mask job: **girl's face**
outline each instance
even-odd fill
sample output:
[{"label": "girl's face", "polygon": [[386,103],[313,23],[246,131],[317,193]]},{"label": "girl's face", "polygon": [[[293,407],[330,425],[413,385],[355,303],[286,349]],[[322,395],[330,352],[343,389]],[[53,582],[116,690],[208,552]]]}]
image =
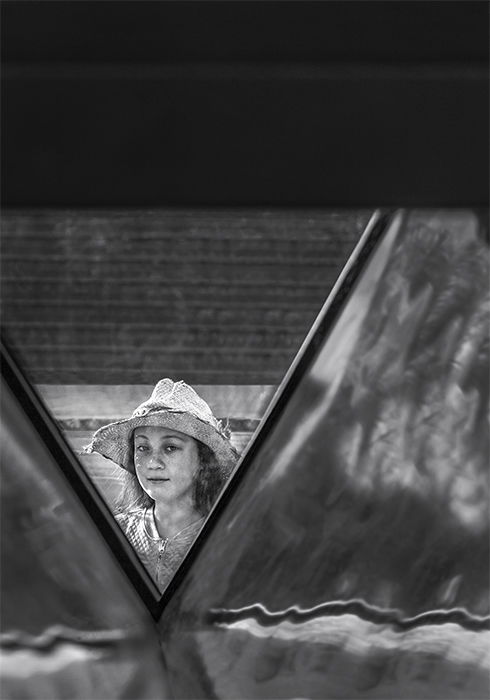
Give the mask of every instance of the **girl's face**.
[{"label": "girl's face", "polygon": [[199,456],[197,442],[191,437],[180,432],[167,428],[158,426],[144,426],[136,428],[133,435],[134,449],[134,459],[136,475],[144,491],[156,502],[178,501],[192,496],[193,479],[199,467]]}]

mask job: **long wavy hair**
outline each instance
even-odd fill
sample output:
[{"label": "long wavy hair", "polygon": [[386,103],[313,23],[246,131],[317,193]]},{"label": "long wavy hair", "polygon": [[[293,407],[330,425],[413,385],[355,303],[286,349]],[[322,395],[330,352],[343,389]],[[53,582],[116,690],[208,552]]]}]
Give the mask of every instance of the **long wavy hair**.
[{"label": "long wavy hair", "polygon": [[[196,439],[198,450],[199,466],[193,479],[193,504],[196,510],[203,516],[207,516],[231,472],[233,465],[226,468],[219,465],[213,452],[208,446]],[[115,515],[133,509],[151,506],[155,501],[143,490],[135,474],[127,472],[124,490],[114,504]],[[131,435],[131,448],[133,462],[134,454],[133,439]]]}]

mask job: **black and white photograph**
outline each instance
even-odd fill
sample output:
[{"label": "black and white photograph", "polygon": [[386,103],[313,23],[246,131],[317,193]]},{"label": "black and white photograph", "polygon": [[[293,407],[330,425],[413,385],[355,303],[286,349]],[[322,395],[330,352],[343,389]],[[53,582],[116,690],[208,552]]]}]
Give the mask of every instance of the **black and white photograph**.
[{"label": "black and white photograph", "polygon": [[0,616],[0,700],[430,700],[487,700],[490,696],[490,400],[489,57],[487,0],[430,0],[2,0],[0,288],[1,329]]}]

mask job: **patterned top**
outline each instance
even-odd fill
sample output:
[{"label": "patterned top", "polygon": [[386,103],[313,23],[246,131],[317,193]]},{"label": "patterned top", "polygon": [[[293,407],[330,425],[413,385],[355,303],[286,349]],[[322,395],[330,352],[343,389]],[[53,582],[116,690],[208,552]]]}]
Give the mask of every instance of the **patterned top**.
[{"label": "patterned top", "polygon": [[139,508],[116,515],[116,519],[140,559],[162,593],[165,589],[197,535],[204,521],[204,517],[186,527],[170,538],[163,538],[159,535],[154,518],[153,507]]}]

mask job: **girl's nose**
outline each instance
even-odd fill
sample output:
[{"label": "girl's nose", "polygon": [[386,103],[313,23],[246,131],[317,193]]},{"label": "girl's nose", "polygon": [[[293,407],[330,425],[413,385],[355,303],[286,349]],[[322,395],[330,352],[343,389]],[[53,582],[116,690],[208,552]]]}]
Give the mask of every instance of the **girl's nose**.
[{"label": "girl's nose", "polygon": [[152,455],[149,465],[150,468],[156,468],[160,469],[165,468],[165,465],[164,456],[161,452],[156,454]]}]

